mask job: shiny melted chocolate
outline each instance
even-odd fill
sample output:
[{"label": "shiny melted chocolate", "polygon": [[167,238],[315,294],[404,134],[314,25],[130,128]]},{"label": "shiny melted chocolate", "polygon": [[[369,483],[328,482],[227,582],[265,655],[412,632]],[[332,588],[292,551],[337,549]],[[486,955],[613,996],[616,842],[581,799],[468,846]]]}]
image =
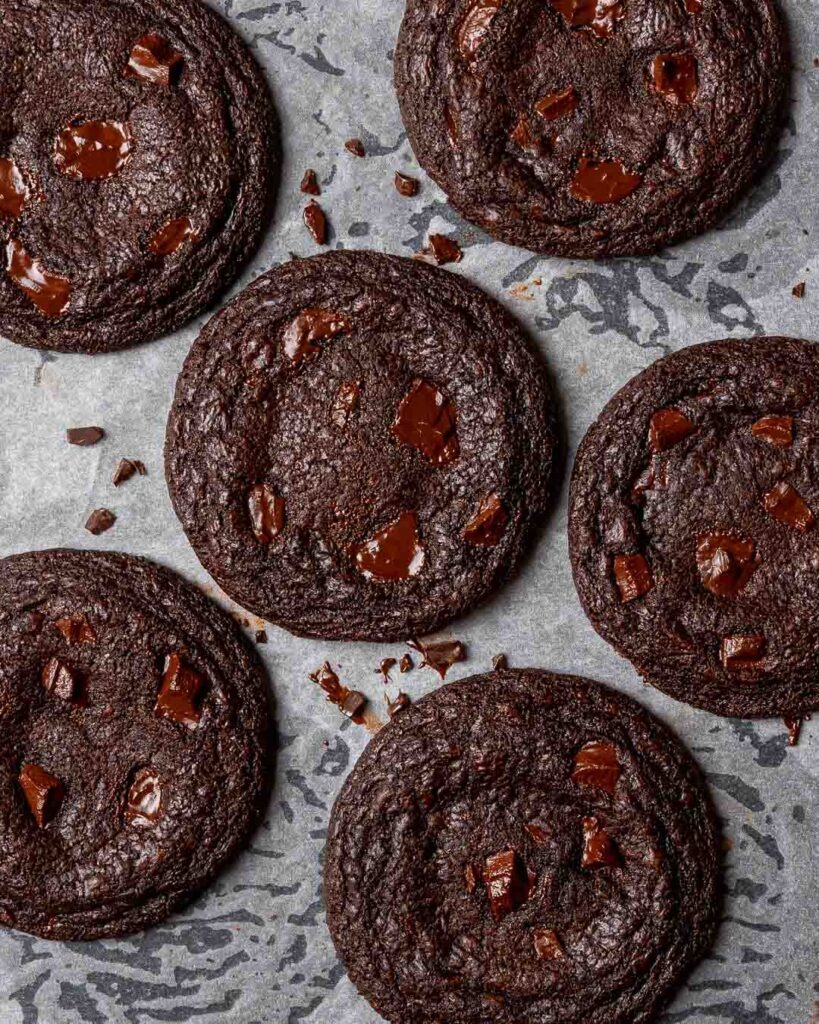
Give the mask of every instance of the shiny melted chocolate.
[{"label": "shiny melted chocolate", "polygon": [[400,404],[392,429],[394,436],[404,443],[417,449],[432,464],[439,467],[447,466],[457,461],[459,454],[455,406],[432,383],[417,378]]},{"label": "shiny melted chocolate", "polygon": [[422,570],[425,558],[424,549],[419,540],[417,516],[415,512],[405,512],[400,517],[377,532],[372,538],[352,548],[357,570],[369,579],[380,581],[394,581],[405,580],[418,575]]},{"label": "shiny melted chocolate", "polygon": [[122,122],[88,121],[71,123],[58,134],[55,144],[54,157],[56,167],[62,173],[75,179],[87,181],[109,178],[119,173],[128,161],[133,149],[133,140],[129,126]]}]

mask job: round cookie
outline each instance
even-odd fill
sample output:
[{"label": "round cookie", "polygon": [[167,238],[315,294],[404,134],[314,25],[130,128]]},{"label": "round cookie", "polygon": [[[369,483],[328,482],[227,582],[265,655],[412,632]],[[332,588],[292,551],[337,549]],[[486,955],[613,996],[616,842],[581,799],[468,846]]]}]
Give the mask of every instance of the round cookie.
[{"label": "round cookie", "polygon": [[76,941],[135,932],[163,920],[201,891],[246,841],[265,809],[272,761],[272,732],[265,675],[231,619],[172,572],[126,555],[56,550],[13,556],[0,561],[0,881],[0,923],[47,938]]},{"label": "round cookie", "polygon": [[570,496],[569,540],[576,587],[590,622],[649,682],[676,698],[725,716],[798,716],[819,708],[819,593],[815,584],[819,561],[819,533],[813,517],[819,513],[819,348],[813,343],[784,338],[717,341],[688,348],[660,360],[630,381],[609,403],[583,440],[576,460]]},{"label": "round cookie", "polygon": [[2,0],[0,123],[0,336],[34,347],[89,353],[110,351],[170,333],[195,317],[235,278],[256,247],[273,208],[276,122],[267,86],[250,53],[228,25],[200,0]]},{"label": "round cookie", "polygon": [[680,743],[640,705],[596,682],[533,670],[506,670],[447,685],[401,712],[371,742],[344,786],[332,813],[325,862],[325,899],[330,931],[352,981],[379,1012],[394,1024],[534,1024],[558,1020],[565,1024],[630,1024],[649,1020],[711,944],[720,912],[719,836],[708,796],[695,764]]},{"label": "round cookie", "polygon": [[419,262],[375,253],[339,251],[285,264],[265,275],[209,323],[193,347],[179,377],[166,441],[166,474],[176,512],[203,565],[237,603],[296,634],[334,639],[396,640],[429,633],[481,602],[513,572],[546,508],[556,443],[551,401],[543,369],[520,330],[498,304],[462,278]]},{"label": "round cookie", "polygon": [[646,254],[712,227],[758,175],[771,156],[782,120],[789,70],[783,28],[770,0],[409,0],[396,51],[396,83],[404,121],[416,157],[461,213],[499,240],[548,255],[583,258]]}]

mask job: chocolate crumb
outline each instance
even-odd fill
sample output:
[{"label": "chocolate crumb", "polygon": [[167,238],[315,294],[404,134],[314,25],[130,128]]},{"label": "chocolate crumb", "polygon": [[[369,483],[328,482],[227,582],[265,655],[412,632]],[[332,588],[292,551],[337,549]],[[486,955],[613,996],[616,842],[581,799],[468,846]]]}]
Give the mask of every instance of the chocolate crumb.
[{"label": "chocolate crumb", "polygon": [[439,265],[461,262],[463,254],[458,244],[450,237],[440,234],[430,234],[428,240],[428,247],[422,250],[419,256],[432,261]]},{"label": "chocolate crumb", "polygon": [[398,171],[395,173],[394,184],[397,191],[401,196],[409,198],[417,195],[420,186],[418,180]]},{"label": "chocolate crumb", "polygon": [[305,194],[316,196],[320,195],[321,191],[315,170],[311,169],[307,169],[304,173],[300,186],[300,191]]},{"label": "chocolate crumb", "polygon": [[493,671],[502,671],[508,669],[508,660],[506,654],[499,654],[493,657],[492,661]]},{"label": "chocolate crumb", "polygon": [[327,236],[327,219],[325,213],[316,201],[311,201],[304,210],[303,215],[304,222],[317,245],[322,245],[326,244]]},{"label": "chocolate crumb", "polygon": [[803,722],[803,718],[793,718],[787,717],[783,720],[788,731],[788,745],[792,747],[797,746],[800,738]]},{"label": "chocolate crumb", "polygon": [[85,529],[95,535],[99,535],[110,529],[116,521],[117,516],[108,509],[102,508],[92,512],[85,524]]},{"label": "chocolate crumb", "polygon": [[367,155],[363,144],[359,138],[350,138],[345,143],[345,149],[356,157],[363,158]]},{"label": "chocolate crumb", "polygon": [[389,683],[390,678],[389,674],[392,668],[397,664],[397,660],[394,658],[384,658],[375,673],[382,675],[385,686]]},{"label": "chocolate crumb", "polygon": [[793,296],[800,299],[804,297],[806,290],[806,284],[804,281],[797,284],[793,287],[792,292]]},{"label": "chocolate crumb", "polygon": [[84,447],[89,447],[94,445],[104,438],[105,432],[101,427],[95,426],[87,426],[89,427],[71,428],[66,430],[66,439],[69,444]]},{"label": "chocolate crumb", "polygon": [[138,474],[142,476],[148,475],[144,463],[138,460],[121,459],[116,468],[112,480],[113,486],[118,487],[123,483],[129,480],[134,476]]},{"label": "chocolate crumb", "polygon": [[395,700],[391,701],[386,693],[384,697],[389,718],[393,718],[397,713],[410,705],[411,701],[408,695],[400,690]]},{"label": "chocolate crumb", "polygon": [[414,663],[410,653],[405,653],[400,660],[399,669],[402,674],[406,674],[414,669]]},{"label": "chocolate crumb", "polygon": [[260,645],[267,644],[268,640],[267,634],[265,630],[257,630],[255,633],[255,642]]}]

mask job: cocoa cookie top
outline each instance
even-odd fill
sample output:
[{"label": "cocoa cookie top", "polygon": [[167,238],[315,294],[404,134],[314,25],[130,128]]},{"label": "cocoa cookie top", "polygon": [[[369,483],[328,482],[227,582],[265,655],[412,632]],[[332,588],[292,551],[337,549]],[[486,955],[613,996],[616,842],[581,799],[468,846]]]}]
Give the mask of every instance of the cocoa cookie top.
[{"label": "cocoa cookie top", "polygon": [[672,696],[720,714],[738,716],[797,716],[819,708],[819,593],[815,584],[819,563],[819,470],[819,349],[813,343],[785,338],[717,341],[688,348],[660,360],[627,384],[610,402],[579,447],[570,496],[569,539],[575,580],[581,600],[594,627],[652,683]]},{"label": "cocoa cookie top", "polygon": [[274,191],[274,116],[266,84],[251,55],[226,23],[201,0],[3,0],[0,46],[0,260],[0,334],[22,344],[71,352],[106,352],[169,333],[193,318],[234,278],[256,246],[269,215]]},{"label": "cocoa cookie top", "polygon": [[500,240],[538,252],[577,258],[643,254],[710,228],[752,182],[771,155],[782,118],[789,71],[782,28],[771,0],[409,0],[396,53],[396,82],[404,120],[416,157],[463,214]]},{"label": "cocoa cookie top", "polygon": [[402,639],[432,631],[482,601],[514,570],[547,503],[556,443],[550,396],[542,367],[519,329],[497,303],[458,276],[414,261],[371,253],[336,252],[283,265],[261,278],[207,326],[191,351],[179,379],[167,433],[166,472],[176,512],[205,567],[239,604],[295,633],[337,639]]},{"label": "cocoa cookie top", "polygon": [[696,766],[679,742],[638,704],[599,684],[535,670],[505,670],[450,684],[400,712],[367,747],[334,806],[327,843],[324,890],[330,931],[353,983],[392,1024],[525,1024],[553,1020],[575,1024],[618,1024],[649,1020],[711,943],[720,911],[718,835],[710,803]]},{"label": "cocoa cookie top", "polygon": [[161,921],[197,894],[242,845],[264,810],[272,761],[267,688],[264,673],[231,620],[175,574],[130,556],[59,550],[13,556],[0,562],[0,898],[0,923],[48,938],[74,940],[123,935]]}]

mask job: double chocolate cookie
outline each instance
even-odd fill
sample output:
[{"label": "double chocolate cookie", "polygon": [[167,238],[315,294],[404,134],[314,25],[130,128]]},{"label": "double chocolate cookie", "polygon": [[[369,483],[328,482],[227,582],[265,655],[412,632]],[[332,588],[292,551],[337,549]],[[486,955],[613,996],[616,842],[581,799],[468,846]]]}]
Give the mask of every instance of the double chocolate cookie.
[{"label": "double chocolate cookie", "polygon": [[0,54],[0,334],[24,345],[87,353],[114,350],[173,331],[202,311],[235,277],[256,246],[270,214],[274,190],[274,115],[266,84],[250,53],[224,21],[199,0],[3,0]]},{"label": "double chocolate cookie", "polygon": [[394,1024],[542,1024],[630,1024],[649,1020],[710,945],[719,915],[719,839],[709,799],[695,764],[678,741],[637,703],[597,683],[533,670],[506,670],[448,685],[401,712],[373,739],[349,778],[333,810],[326,853],[325,897],[330,931],[353,982],[380,1013]]},{"label": "double chocolate cookie", "polygon": [[298,634],[333,639],[393,640],[430,632],[481,602],[514,570],[546,508],[556,442],[550,396],[542,367],[519,329],[497,303],[459,277],[416,261],[370,253],[338,252],[288,263],[261,278],[207,326],[191,351],[179,379],[167,433],[166,472],[175,509],[201,561],[229,595],[246,608]]},{"label": "double chocolate cookie", "polygon": [[265,807],[271,761],[271,727],[264,674],[231,619],[173,573],[130,556],[61,550],[13,556],[0,563],[0,923],[48,938],[74,940],[123,935],[159,922],[199,892],[246,840]]},{"label": "double chocolate cookie", "polygon": [[645,254],[713,226],[760,172],[774,149],[789,74],[782,28],[771,0],[409,0],[396,52],[396,82],[404,120],[416,157],[463,214],[498,239],[542,253],[579,258]]},{"label": "double chocolate cookie", "polygon": [[569,522],[570,551],[578,593],[593,626],[652,683],[676,698],[724,715],[797,717],[819,708],[819,530],[814,519],[819,513],[819,347],[785,337],[715,342],[688,348],[660,360],[627,384],[609,403],[580,446],[572,481]]}]

